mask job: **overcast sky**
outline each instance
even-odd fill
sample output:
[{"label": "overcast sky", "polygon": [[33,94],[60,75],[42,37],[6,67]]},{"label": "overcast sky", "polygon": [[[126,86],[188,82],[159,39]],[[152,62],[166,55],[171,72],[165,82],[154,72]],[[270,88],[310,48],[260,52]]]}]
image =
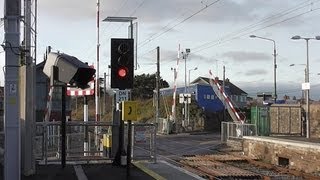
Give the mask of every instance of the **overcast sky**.
[{"label": "overcast sky", "polygon": [[[100,25],[100,76],[108,72],[107,66],[110,62],[110,38],[119,37],[127,37],[128,23],[119,23],[101,22],[106,16],[137,16],[138,28],[138,69],[134,74],[151,73],[156,73],[156,47],[160,46],[161,77],[173,86],[173,73],[170,68],[176,68],[177,60],[177,54],[179,43],[182,51],[189,47],[191,52],[187,59],[187,77],[190,69],[191,81],[200,76],[209,77],[209,69],[222,79],[223,66],[226,66],[226,76],[230,81],[244,90],[251,96],[255,96],[257,92],[273,92],[273,74],[274,69],[273,58],[273,42],[261,39],[248,37],[252,34],[275,40],[277,53],[277,88],[279,100],[285,95],[301,97],[301,84],[304,80],[304,72],[306,61],[306,42],[302,40],[291,40],[291,36],[298,35],[305,37],[314,37],[320,34],[320,4],[319,0],[213,0],[101,0]],[[43,0],[38,2],[38,64],[42,61],[46,46],[51,45],[54,51],[58,50],[76,57],[91,64],[96,62],[96,0]],[[309,44],[311,97],[316,100],[320,99],[320,68],[320,41],[310,40]],[[184,60],[179,60],[178,85],[183,86],[185,77],[184,66]],[[0,53],[1,67],[4,63],[4,53]],[[0,38],[4,40],[3,27],[2,25]],[[1,16],[3,18],[3,6],[0,6]],[[1,75],[1,85],[3,85],[3,72]],[[295,66],[288,66],[295,63]],[[5,0],[0,0],[1,4]],[[193,70],[196,66],[198,70]]]}]

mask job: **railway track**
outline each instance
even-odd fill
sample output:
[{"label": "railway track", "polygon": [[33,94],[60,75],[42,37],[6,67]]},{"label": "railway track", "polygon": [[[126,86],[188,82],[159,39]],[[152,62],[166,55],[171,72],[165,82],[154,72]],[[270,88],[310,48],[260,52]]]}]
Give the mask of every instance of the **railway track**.
[{"label": "railway track", "polygon": [[[255,159],[250,159],[238,152],[231,151],[221,144],[211,144],[209,149],[208,146],[205,148],[202,143],[198,145],[191,145],[186,142],[181,142],[181,139],[177,141],[170,139],[166,139],[166,145],[161,148],[157,148],[158,156],[175,165],[185,169],[206,179],[243,179],[284,180],[320,179],[320,176],[304,173],[297,171],[291,170],[285,167],[270,165],[272,164],[265,163]],[[171,146],[177,146],[180,145],[179,148],[172,149]],[[204,154],[204,149],[208,149],[206,154]]]},{"label": "railway track", "polygon": [[291,180],[314,179],[320,179],[320,177],[309,174],[303,173],[285,168],[272,165],[258,161],[253,159],[249,159],[245,157],[237,156],[229,154],[216,154],[214,155],[198,155],[185,157],[178,162],[182,165],[182,167],[206,179],[257,179],[270,180],[274,179],[279,180]]}]

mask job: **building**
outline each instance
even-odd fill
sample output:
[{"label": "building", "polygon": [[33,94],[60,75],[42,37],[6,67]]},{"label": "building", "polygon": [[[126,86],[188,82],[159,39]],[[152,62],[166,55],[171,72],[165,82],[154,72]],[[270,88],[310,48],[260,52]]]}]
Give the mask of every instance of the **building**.
[{"label": "building", "polygon": [[[191,84],[185,88],[186,87],[178,87],[176,93],[179,94],[186,93],[190,93],[194,98],[197,102],[197,103],[204,111],[209,112],[218,112],[223,110],[224,108],[223,103],[214,92],[209,82],[209,78],[202,77],[198,77],[198,78],[191,82]],[[226,93],[233,102],[234,104],[240,108],[245,108],[247,105],[246,101],[247,97],[247,93],[243,91],[243,90],[231,83],[229,79],[225,79],[225,91]],[[173,94],[173,89],[171,88],[164,88],[166,89],[161,89],[161,92],[164,96]],[[219,84],[222,86],[223,82],[222,80],[219,80]]]}]

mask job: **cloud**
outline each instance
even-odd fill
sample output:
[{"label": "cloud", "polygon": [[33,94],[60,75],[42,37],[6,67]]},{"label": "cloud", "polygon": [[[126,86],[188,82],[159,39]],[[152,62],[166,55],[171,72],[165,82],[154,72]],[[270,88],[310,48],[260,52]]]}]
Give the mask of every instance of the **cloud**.
[{"label": "cloud", "polygon": [[264,75],[268,73],[266,70],[262,69],[252,69],[254,70],[249,70],[244,73],[246,76],[253,76],[260,75]]},{"label": "cloud", "polygon": [[[296,3],[301,1],[285,0],[281,1],[275,0],[268,1],[236,0],[228,0],[220,1],[206,8],[204,8],[215,1],[201,0],[203,1],[185,0],[163,0],[155,1],[141,0],[129,1],[109,0],[100,2],[100,12],[101,18],[109,16],[136,16],[140,22],[146,22],[150,24],[169,23],[175,24],[180,22],[202,9],[204,9],[195,16],[191,17],[188,21],[197,22],[209,22],[213,23],[228,22],[238,23],[241,22],[250,22],[258,18],[267,17],[282,10],[287,9],[289,3],[293,5]],[[39,13],[41,15],[46,15],[50,17],[67,20],[72,21],[76,20],[81,21],[84,19],[94,19],[96,16],[96,1],[88,0],[57,0],[53,1],[38,1]]]},{"label": "cloud", "polygon": [[[173,62],[177,60],[177,51],[169,50],[168,50],[161,49],[161,54],[160,58],[161,62]],[[157,57],[156,52],[157,54],[156,49],[154,49],[140,56],[138,54],[138,59],[140,59],[144,61],[144,62],[147,61],[149,62],[153,60],[155,63]]]},{"label": "cloud", "polygon": [[[271,82],[265,82],[256,80],[258,81],[256,82],[231,82],[238,86],[246,92],[252,97],[256,97],[258,91],[259,92],[269,92],[273,93],[274,91],[274,84]],[[285,95],[290,96],[291,100],[293,96],[296,96],[297,98],[301,98],[301,84],[297,83],[293,84],[293,83],[278,82],[277,85],[277,94],[279,101],[281,98],[282,100]],[[311,99],[315,100],[319,100],[320,98],[320,85],[318,84],[313,86],[312,85],[313,92],[311,95]]]},{"label": "cloud", "polygon": [[220,56],[227,58],[228,58],[234,61],[248,62],[249,61],[265,61],[270,60],[271,56],[265,53],[255,52],[233,51],[230,51],[225,53],[224,53]]}]

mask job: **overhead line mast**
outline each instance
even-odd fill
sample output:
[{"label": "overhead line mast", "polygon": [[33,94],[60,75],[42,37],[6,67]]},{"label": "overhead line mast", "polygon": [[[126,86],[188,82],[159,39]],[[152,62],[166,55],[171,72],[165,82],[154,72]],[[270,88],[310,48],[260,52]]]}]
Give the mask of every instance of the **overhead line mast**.
[{"label": "overhead line mast", "polygon": [[[96,21],[97,29],[97,40],[96,53],[97,51],[96,58],[96,69],[95,86],[95,102],[96,120],[97,122],[100,121],[100,112],[99,99],[100,95],[99,80],[99,51],[100,49],[99,24],[100,2],[100,0],[97,0],[96,15],[97,23]],[[98,139],[98,129],[96,125],[95,130],[95,143],[97,149],[98,147],[99,142]]]}]

